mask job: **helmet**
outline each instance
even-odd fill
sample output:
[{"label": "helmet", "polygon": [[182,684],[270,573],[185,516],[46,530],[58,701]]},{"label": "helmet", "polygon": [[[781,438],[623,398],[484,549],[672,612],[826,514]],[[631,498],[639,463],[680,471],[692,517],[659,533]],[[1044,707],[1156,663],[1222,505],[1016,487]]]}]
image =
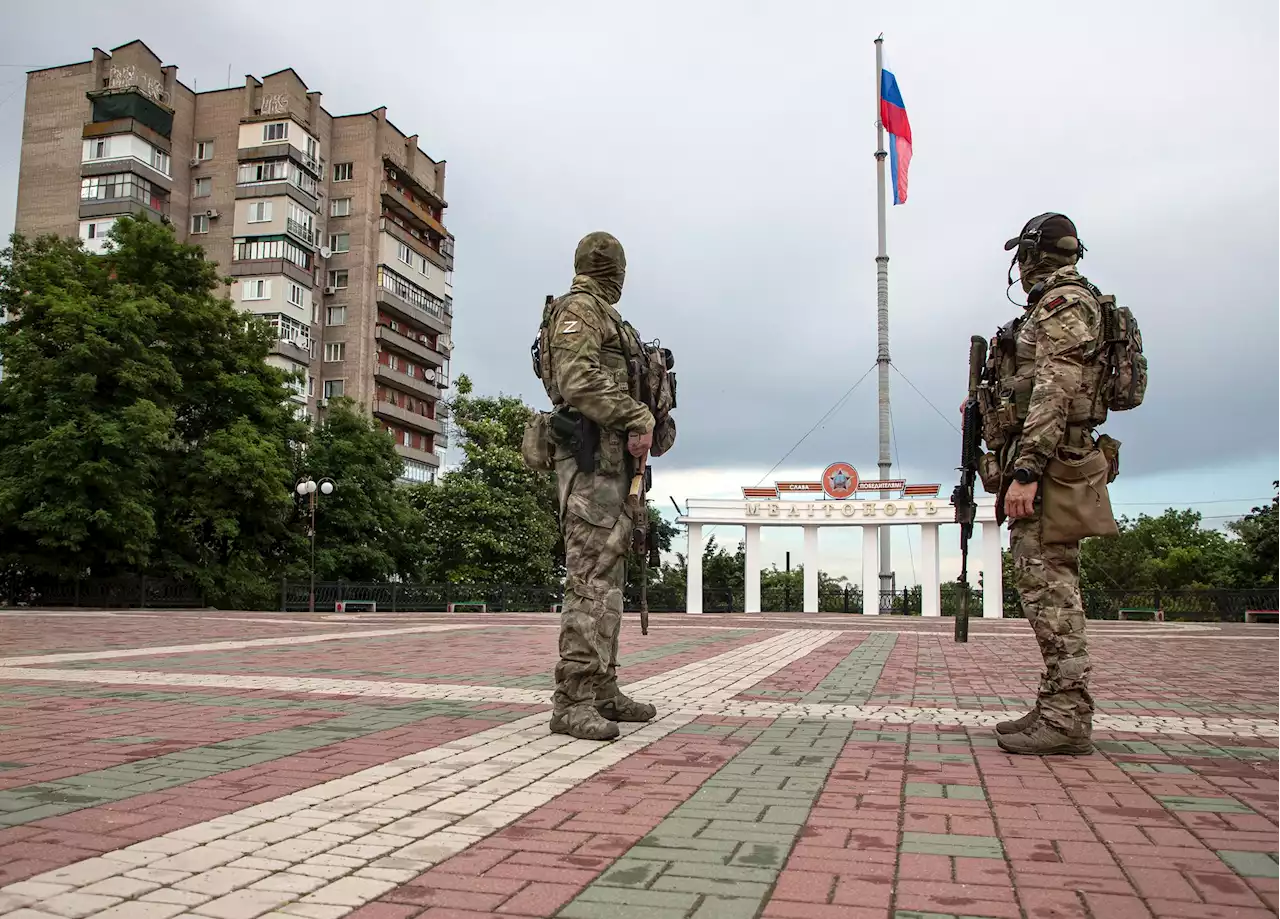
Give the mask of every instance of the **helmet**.
[{"label": "helmet", "polygon": [[1046,212],[1032,219],[1025,224],[1018,236],[1005,242],[1004,250],[1008,251],[1017,248],[1016,259],[1021,262],[1029,260],[1037,253],[1082,257],[1086,250],[1079,240],[1074,223],[1064,215],[1052,212]]}]

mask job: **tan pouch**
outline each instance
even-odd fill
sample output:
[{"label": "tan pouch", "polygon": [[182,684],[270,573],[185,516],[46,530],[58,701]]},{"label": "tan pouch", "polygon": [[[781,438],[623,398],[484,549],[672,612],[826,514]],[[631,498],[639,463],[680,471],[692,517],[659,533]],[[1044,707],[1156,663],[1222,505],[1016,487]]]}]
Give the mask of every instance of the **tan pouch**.
[{"label": "tan pouch", "polygon": [[1107,488],[1110,466],[1107,456],[1098,448],[1081,457],[1065,455],[1060,451],[1046,465],[1042,481],[1042,542],[1049,544],[1072,544],[1088,537],[1118,535],[1118,528],[1114,518]]},{"label": "tan pouch", "polygon": [[990,494],[1000,494],[1002,481],[1002,472],[999,459],[995,453],[985,452],[979,458],[977,466],[979,476],[985,491]]},{"label": "tan pouch", "polygon": [[554,452],[548,415],[544,412],[535,412],[532,417],[526,424],[523,435],[521,447],[522,458],[526,467],[533,471],[547,472],[555,469]]}]

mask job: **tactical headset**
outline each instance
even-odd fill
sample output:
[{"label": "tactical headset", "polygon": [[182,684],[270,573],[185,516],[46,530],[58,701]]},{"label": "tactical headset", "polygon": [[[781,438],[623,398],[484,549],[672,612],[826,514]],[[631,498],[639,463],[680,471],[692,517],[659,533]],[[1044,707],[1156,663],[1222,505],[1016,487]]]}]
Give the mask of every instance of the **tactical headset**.
[{"label": "tactical headset", "polygon": [[[1042,227],[1050,218],[1060,217],[1075,226],[1066,215],[1054,212],[1046,212],[1034,218],[1026,224],[1017,238],[1007,241],[1005,245],[1006,251],[1016,248],[1016,252],[1011,260],[1007,274],[1007,289],[1006,296],[1013,302],[1008,292],[1014,282],[1012,271],[1014,264],[1030,259],[1037,253],[1073,254],[1078,259],[1082,258],[1087,250],[1077,237],[1071,236],[1059,237],[1051,249],[1043,247]],[[1039,285],[1034,285],[1032,291],[1028,292],[1028,306],[1033,305],[1043,292]]]}]

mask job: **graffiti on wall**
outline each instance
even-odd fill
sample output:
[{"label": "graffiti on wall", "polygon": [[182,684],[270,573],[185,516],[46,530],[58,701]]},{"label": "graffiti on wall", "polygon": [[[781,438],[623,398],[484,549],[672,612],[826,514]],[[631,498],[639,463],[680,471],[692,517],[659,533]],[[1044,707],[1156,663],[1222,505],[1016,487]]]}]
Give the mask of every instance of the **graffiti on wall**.
[{"label": "graffiti on wall", "polygon": [[287,95],[279,93],[265,95],[262,97],[261,108],[261,114],[266,115],[278,115],[288,113],[289,108]]},{"label": "graffiti on wall", "polygon": [[139,70],[136,65],[130,65],[123,67],[113,65],[109,74],[108,87],[113,89],[136,88],[147,96],[161,102],[165,101],[165,94],[162,81]]}]

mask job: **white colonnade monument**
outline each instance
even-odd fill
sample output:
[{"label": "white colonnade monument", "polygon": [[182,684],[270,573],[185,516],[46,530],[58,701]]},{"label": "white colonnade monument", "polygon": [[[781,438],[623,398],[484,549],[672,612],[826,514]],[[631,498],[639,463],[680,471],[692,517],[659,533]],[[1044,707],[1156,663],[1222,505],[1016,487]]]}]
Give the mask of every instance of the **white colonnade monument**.
[{"label": "white colonnade monument", "polygon": [[[818,613],[819,530],[824,527],[861,527],[863,540],[861,583],[865,614],[879,614],[881,585],[879,560],[881,526],[919,526],[923,567],[921,576],[922,616],[941,617],[939,530],[944,525],[954,526],[954,511],[949,501],[939,499],[940,485],[909,485],[903,480],[859,482],[856,470],[846,462],[828,465],[820,481],[780,482],[771,487],[743,487],[743,499],[689,499],[686,513],[677,519],[688,527],[687,613],[703,613],[702,559],[704,550],[703,527],[711,524],[745,527],[745,613],[761,613],[760,567],[760,527],[801,527],[804,532],[803,568],[804,572],[803,613]],[[978,494],[975,533],[981,528],[980,566],[987,589],[983,590],[982,616],[999,619],[1003,614],[1002,539],[992,496]]]}]

